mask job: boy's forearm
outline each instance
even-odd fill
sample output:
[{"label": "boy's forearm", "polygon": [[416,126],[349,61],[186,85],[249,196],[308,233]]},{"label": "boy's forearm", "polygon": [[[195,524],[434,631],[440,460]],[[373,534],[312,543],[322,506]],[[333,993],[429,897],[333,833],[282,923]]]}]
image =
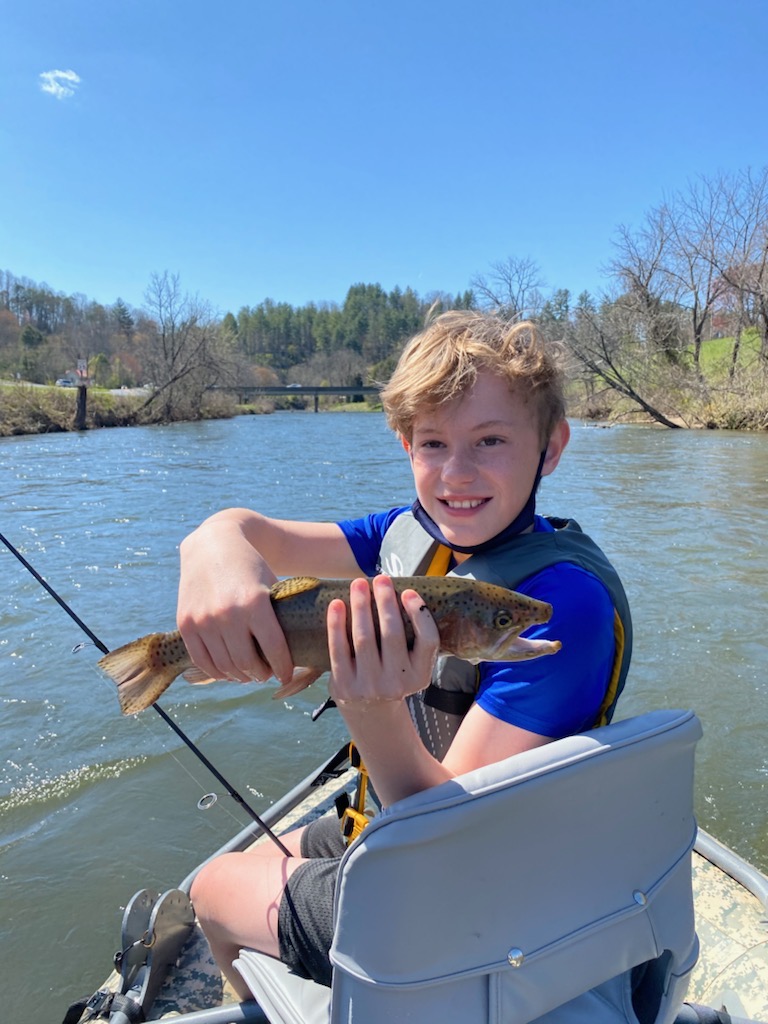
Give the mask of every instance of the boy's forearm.
[{"label": "boy's forearm", "polygon": [[350,578],[361,573],[343,532],[337,524],[330,522],[307,522],[272,518],[246,508],[230,508],[216,513],[204,521],[198,529],[201,534],[208,534],[218,542],[232,545],[233,552],[244,540],[277,575],[312,575]]},{"label": "boy's forearm", "polygon": [[340,710],[369,773],[372,783],[384,807],[415,793],[425,791],[455,776],[431,755],[424,746],[418,734],[405,701],[382,701],[360,702],[354,701],[340,705]]},{"label": "boy's forearm", "polygon": [[228,508],[215,513],[203,522],[196,531],[201,535],[209,535],[217,540],[218,544],[232,543],[236,544],[245,541],[269,563],[280,560],[280,533],[275,522],[262,514],[246,508]]}]

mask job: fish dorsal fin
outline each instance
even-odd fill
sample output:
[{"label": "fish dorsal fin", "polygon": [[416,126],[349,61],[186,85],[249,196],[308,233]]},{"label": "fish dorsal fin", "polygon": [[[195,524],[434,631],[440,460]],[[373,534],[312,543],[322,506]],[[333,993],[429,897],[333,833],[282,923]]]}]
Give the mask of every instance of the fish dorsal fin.
[{"label": "fish dorsal fin", "polygon": [[315,589],[320,586],[321,580],[315,577],[303,576],[281,580],[274,584],[271,589],[271,597],[273,601],[277,601],[290,598]]}]

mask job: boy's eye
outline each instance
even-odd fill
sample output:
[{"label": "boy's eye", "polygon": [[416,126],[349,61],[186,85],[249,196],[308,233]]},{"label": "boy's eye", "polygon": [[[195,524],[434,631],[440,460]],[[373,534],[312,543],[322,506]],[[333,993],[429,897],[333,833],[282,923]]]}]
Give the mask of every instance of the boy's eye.
[{"label": "boy's eye", "polygon": [[481,440],[480,444],[484,446],[493,446],[503,444],[503,438],[492,436],[494,437],[488,437]]}]

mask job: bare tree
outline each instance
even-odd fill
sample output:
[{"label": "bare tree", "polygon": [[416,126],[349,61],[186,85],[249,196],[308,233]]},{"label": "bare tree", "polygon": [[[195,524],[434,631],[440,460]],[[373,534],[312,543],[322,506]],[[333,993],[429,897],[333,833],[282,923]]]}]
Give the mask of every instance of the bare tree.
[{"label": "bare tree", "polygon": [[609,267],[609,271],[622,289],[624,305],[633,312],[635,320],[635,333],[639,340],[647,343],[654,352],[661,353],[671,363],[679,362],[683,341],[681,334],[681,308],[678,301],[679,293],[668,273],[671,250],[672,233],[670,212],[665,205],[651,211],[639,229],[633,231],[625,225],[619,226],[614,244],[616,255]]},{"label": "bare tree", "polygon": [[722,279],[717,269],[716,255],[725,245],[723,220],[725,199],[720,183],[701,179],[686,191],[677,193],[666,207],[670,238],[668,257],[664,271],[675,292],[678,303],[686,309],[692,344],[693,363],[698,373],[700,369],[701,347],[723,288]]},{"label": "bare tree", "polygon": [[630,401],[655,421],[669,428],[679,427],[685,420],[682,410],[669,408],[669,396],[678,390],[670,388],[670,378],[673,374],[679,378],[680,368],[674,367],[640,336],[643,329],[642,317],[633,301],[624,295],[613,299],[605,298],[599,309],[589,306],[578,305],[568,326],[566,341],[571,352],[591,377]]},{"label": "bare tree", "polygon": [[153,406],[164,421],[199,416],[204,392],[226,375],[227,365],[226,345],[222,343],[220,328],[208,304],[181,292],[178,274],[153,273],[145,296],[146,310],[155,327],[145,341],[144,366],[153,383],[153,390],[144,407]]},{"label": "bare tree", "polygon": [[476,275],[470,283],[481,305],[494,309],[509,319],[533,318],[541,311],[543,301],[541,290],[544,286],[541,270],[535,261],[526,257],[522,258],[510,256],[504,260],[493,263],[488,275]]},{"label": "bare tree", "polygon": [[768,167],[756,174],[748,170],[732,176],[724,176],[719,179],[718,186],[723,194],[724,209],[722,214],[721,243],[713,254],[713,263],[720,276],[723,292],[724,305],[736,311],[738,336],[745,327],[755,327],[761,336],[760,354],[764,363],[768,366]]}]

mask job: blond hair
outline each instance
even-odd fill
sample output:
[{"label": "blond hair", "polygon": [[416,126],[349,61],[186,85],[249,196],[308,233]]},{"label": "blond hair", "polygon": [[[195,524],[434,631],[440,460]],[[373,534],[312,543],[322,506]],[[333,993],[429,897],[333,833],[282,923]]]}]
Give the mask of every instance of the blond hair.
[{"label": "blond hair", "polygon": [[490,371],[506,380],[511,391],[532,403],[537,418],[542,444],[547,443],[555,426],[565,415],[564,382],[560,346],[546,339],[531,321],[512,323],[497,315],[465,310],[454,310],[441,314],[408,342],[389,381],[380,393],[389,426],[407,440],[411,440],[415,415],[427,408],[432,408],[466,393],[474,384],[480,371]]}]

